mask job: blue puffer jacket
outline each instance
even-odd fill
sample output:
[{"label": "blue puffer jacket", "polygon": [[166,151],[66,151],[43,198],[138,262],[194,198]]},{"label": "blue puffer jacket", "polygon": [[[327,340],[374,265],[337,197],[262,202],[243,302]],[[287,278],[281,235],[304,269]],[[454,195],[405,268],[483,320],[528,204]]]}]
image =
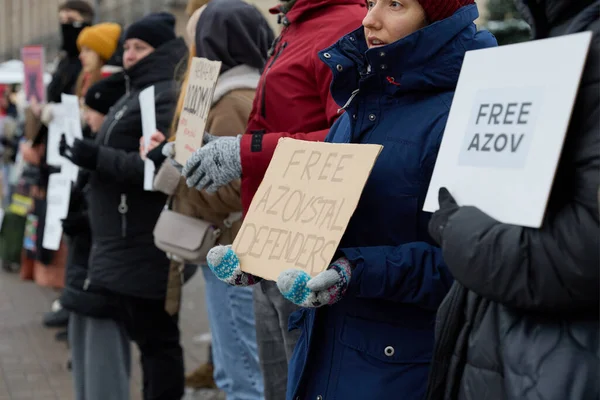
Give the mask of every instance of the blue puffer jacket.
[{"label": "blue puffer jacket", "polygon": [[333,46],[320,53],[321,58],[333,70],[332,95],[337,103],[345,106],[346,112],[331,129],[326,141],[338,143],[381,143],[384,148],[365,187],[362,197],[340,245],[339,254],[347,257],[355,266],[347,293],[338,304],[314,310],[302,309],[290,317],[290,329],[301,328],[302,334],[290,363],[287,400],[420,399],[424,396],[433,347],[436,309],[451,286],[452,278],[442,258],[441,250],[433,244],[426,230],[430,215],[421,211],[444,130],[463,59],[466,51],[496,46],[495,38],[488,32],[478,32],[473,22],[478,16],[477,7],[472,5],[460,9],[450,18],[433,24],[393,44],[368,51],[362,27],[346,36]]}]

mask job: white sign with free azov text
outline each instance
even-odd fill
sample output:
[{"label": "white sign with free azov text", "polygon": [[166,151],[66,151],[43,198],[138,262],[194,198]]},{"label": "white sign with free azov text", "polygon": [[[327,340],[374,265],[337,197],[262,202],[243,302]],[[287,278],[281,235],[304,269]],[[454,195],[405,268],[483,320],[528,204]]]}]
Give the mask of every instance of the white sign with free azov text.
[{"label": "white sign with free azov text", "polygon": [[469,52],[465,58],[432,178],[423,209],[432,213],[438,209],[438,192],[440,187],[446,187],[460,205],[474,205],[501,222],[531,227],[541,226],[551,188],[567,130],[592,36],[590,31],[556,38]]}]

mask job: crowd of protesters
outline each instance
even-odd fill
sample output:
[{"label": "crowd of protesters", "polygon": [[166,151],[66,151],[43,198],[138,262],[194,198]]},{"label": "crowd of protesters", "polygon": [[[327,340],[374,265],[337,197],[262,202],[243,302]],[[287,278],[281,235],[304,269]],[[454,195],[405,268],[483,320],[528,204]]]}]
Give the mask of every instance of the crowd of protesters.
[{"label": "crowd of protesters", "polygon": [[[189,0],[185,37],[176,37],[175,16],[165,12],[151,13],[125,27],[108,21],[94,24],[94,8],[86,1],[70,0],[57,9],[62,36],[61,52],[44,103],[24,98],[17,88],[0,86],[0,132],[3,204],[8,210],[20,201],[28,212],[2,227],[0,252],[5,264],[20,264],[21,276],[63,288],[43,322],[46,326],[67,328],[76,400],[130,399],[131,341],[140,349],[144,400],[182,399],[185,387],[222,390],[228,400],[334,400],[373,399],[482,400],[487,399],[592,400],[600,397],[600,217],[599,0],[516,1],[522,14],[531,25],[535,40],[592,30],[593,38],[542,227],[535,229],[501,223],[475,207],[459,205],[445,187],[439,191],[439,210],[431,215],[422,210],[466,52],[498,46],[492,33],[477,29],[478,8],[474,0],[286,0],[272,6],[281,27],[276,35],[261,12],[243,0]],[[270,162],[279,139],[384,145],[329,268],[313,278],[296,268],[284,271],[274,283],[243,271],[232,244]],[[78,167],[59,251],[47,251],[42,243],[49,176],[60,171],[46,162],[49,131],[63,93],[79,97],[83,138],[69,142],[62,136],[57,151]],[[194,56],[222,62],[201,146],[183,166],[176,161],[175,138]],[[205,301],[212,336],[209,359],[186,376],[179,323],[182,286],[199,270],[206,284]],[[166,252],[156,247],[156,225],[165,208],[189,219],[205,221],[218,229],[216,244],[201,262]],[[147,146],[143,138],[140,92],[153,85],[156,129]],[[144,190],[145,161],[155,163],[154,191]]]}]

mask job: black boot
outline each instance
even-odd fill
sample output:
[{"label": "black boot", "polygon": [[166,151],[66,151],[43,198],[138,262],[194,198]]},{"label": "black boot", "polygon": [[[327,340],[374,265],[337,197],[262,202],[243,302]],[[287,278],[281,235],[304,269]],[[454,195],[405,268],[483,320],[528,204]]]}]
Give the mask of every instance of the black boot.
[{"label": "black boot", "polygon": [[44,315],[43,322],[44,326],[51,328],[63,328],[68,326],[69,316],[69,311],[62,308],[55,312],[49,312]]},{"label": "black boot", "polygon": [[58,342],[68,342],[68,332],[67,330],[63,330],[56,333],[55,338]]}]

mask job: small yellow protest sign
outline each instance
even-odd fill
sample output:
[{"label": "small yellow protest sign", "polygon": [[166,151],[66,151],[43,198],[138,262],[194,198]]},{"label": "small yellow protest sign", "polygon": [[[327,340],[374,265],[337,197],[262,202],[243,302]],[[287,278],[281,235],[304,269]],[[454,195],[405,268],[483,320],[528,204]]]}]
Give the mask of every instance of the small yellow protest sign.
[{"label": "small yellow protest sign", "polygon": [[221,61],[211,61],[207,59],[195,57],[192,61],[189,73],[188,83],[184,100],[184,105],[178,123],[178,127],[176,135],[175,152],[175,159],[179,164],[184,165],[195,150],[201,147],[209,111],[211,110],[213,96],[216,84],[219,76],[221,65]]},{"label": "small yellow protest sign", "polygon": [[329,265],[361,196],[364,187],[382,147],[378,145],[340,144],[301,141],[285,138],[280,140],[262,183],[254,197],[247,215],[233,245],[234,250],[240,259],[242,270],[270,280],[276,280],[280,273],[291,268],[301,269],[313,276],[325,270]]}]

